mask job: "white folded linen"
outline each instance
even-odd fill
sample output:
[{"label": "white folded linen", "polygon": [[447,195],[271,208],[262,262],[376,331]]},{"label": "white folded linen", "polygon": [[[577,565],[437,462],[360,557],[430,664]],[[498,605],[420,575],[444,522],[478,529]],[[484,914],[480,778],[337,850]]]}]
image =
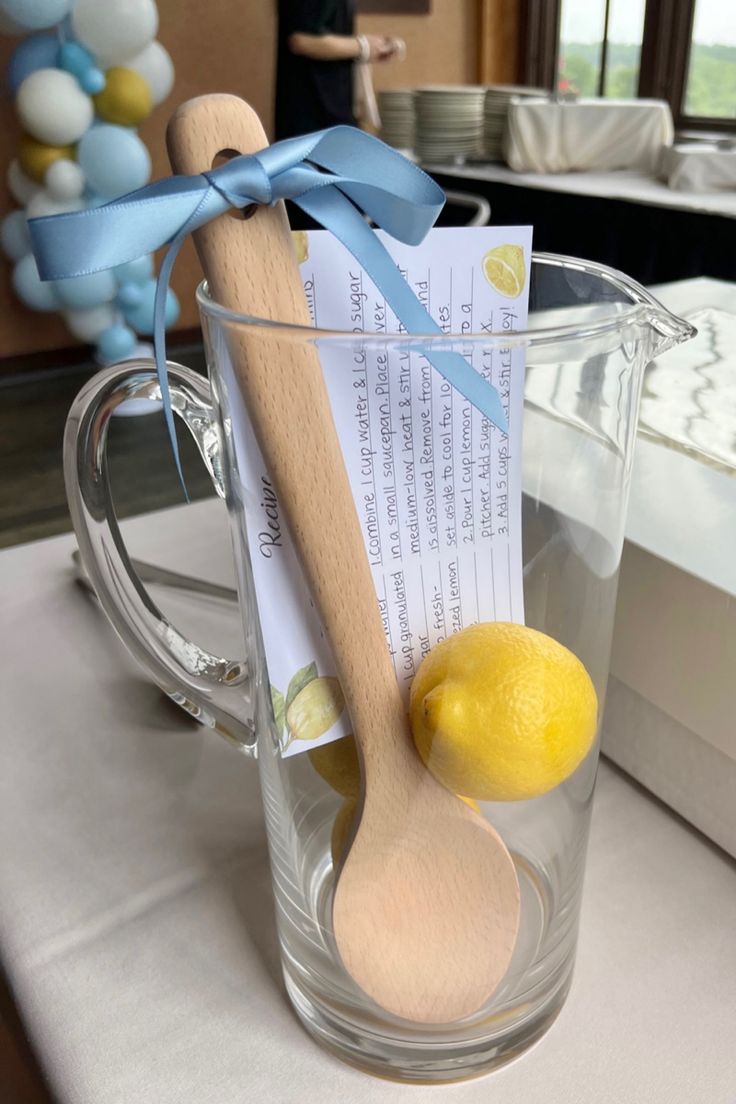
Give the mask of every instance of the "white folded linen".
[{"label": "white folded linen", "polygon": [[673,143],[674,129],[670,108],[666,102],[654,100],[581,100],[574,103],[527,99],[513,103],[509,107],[505,154],[508,165],[517,172],[560,173],[573,171],[631,169],[655,173],[659,166],[662,148]]},{"label": "white folded linen", "polygon": [[663,150],[660,166],[660,175],[673,190],[692,192],[717,192],[723,190],[736,190],[736,148],[725,149],[709,143],[692,143],[688,144],[678,144]]}]

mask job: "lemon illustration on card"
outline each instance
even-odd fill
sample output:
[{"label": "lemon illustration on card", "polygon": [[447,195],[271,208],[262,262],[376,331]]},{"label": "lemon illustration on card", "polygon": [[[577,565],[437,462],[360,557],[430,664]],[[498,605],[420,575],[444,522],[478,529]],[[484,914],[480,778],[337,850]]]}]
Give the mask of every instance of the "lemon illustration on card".
[{"label": "lemon illustration on card", "polygon": [[517,298],[524,289],[526,281],[526,267],[523,248],[515,244],[502,244],[487,251],[483,257],[482,268],[486,279],[491,286],[503,296],[510,299]]},{"label": "lemon illustration on card", "polygon": [[292,231],[292,239],[297,257],[298,264],[301,264],[309,258],[309,242],[307,233],[304,231]]},{"label": "lemon illustration on card", "polygon": [[344,697],[338,680],[334,677],[317,675],[317,665],[313,662],[298,670],[290,681],[285,695],[271,684],[271,697],[275,724],[284,750],[294,740],[314,741],[324,735],[338,720],[344,709]]}]

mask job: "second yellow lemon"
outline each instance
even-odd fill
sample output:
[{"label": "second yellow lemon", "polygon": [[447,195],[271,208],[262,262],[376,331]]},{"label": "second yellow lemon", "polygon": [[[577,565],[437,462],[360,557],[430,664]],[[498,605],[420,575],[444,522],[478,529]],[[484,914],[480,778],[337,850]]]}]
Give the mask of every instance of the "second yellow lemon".
[{"label": "second yellow lemon", "polygon": [[437,644],[422,662],[412,685],[410,706],[413,738],[422,759],[438,780],[449,789],[479,800],[519,800],[541,795],[560,783],[576,769],[591,747],[597,728],[597,695],[585,667],[571,651],[547,635],[519,624],[494,622],[469,627]]},{"label": "second yellow lemon", "polygon": [[360,787],[360,770],[356,745],[353,735],[348,735],[337,740],[311,749],[308,754],[313,767],[331,787],[344,796],[356,798]]},{"label": "second yellow lemon", "polygon": [[357,804],[357,798],[349,797],[344,800],[337,813],[333,825],[331,835],[331,853],[333,866],[337,867],[343,857],[348,836]]}]

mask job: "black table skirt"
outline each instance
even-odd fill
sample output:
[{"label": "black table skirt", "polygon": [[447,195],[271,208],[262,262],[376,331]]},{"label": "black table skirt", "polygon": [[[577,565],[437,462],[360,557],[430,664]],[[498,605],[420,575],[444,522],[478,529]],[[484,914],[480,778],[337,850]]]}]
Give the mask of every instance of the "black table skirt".
[{"label": "black table skirt", "polygon": [[[736,281],[736,219],[711,214],[648,205],[620,199],[585,196],[434,173],[434,177],[443,188],[485,195],[492,206],[491,223],[497,225],[534,225],[534,250],[577,256],[609,265],[646,284],[704,276]],[[468,216],[462,209],[448,207],[439,224],[462,224]]]}]

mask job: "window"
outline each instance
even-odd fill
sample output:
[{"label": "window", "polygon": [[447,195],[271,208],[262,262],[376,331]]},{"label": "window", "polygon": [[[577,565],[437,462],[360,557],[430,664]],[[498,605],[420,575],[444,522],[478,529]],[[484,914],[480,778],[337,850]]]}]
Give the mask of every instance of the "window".
[{"label": "window", "polygon": [[665,99],[670,103],[676,125],[682,129],[736,132],[736,5],[718,0],[522,0],[520,78],[529,84],[577,93],[582,96],[630,97],[635,96]]},{"label": "window", "polygon": [[685,83],[684,116],[736,121],[736,7],[723,4],[722,0],[696,0],[690,49]]},{"label": "window", "polygon": [[637,94],[644,23],[645,0],[561,0],[557,87],[560,92],[573,91],[582,96],[602,96],[616,98],[628,98]]}]

